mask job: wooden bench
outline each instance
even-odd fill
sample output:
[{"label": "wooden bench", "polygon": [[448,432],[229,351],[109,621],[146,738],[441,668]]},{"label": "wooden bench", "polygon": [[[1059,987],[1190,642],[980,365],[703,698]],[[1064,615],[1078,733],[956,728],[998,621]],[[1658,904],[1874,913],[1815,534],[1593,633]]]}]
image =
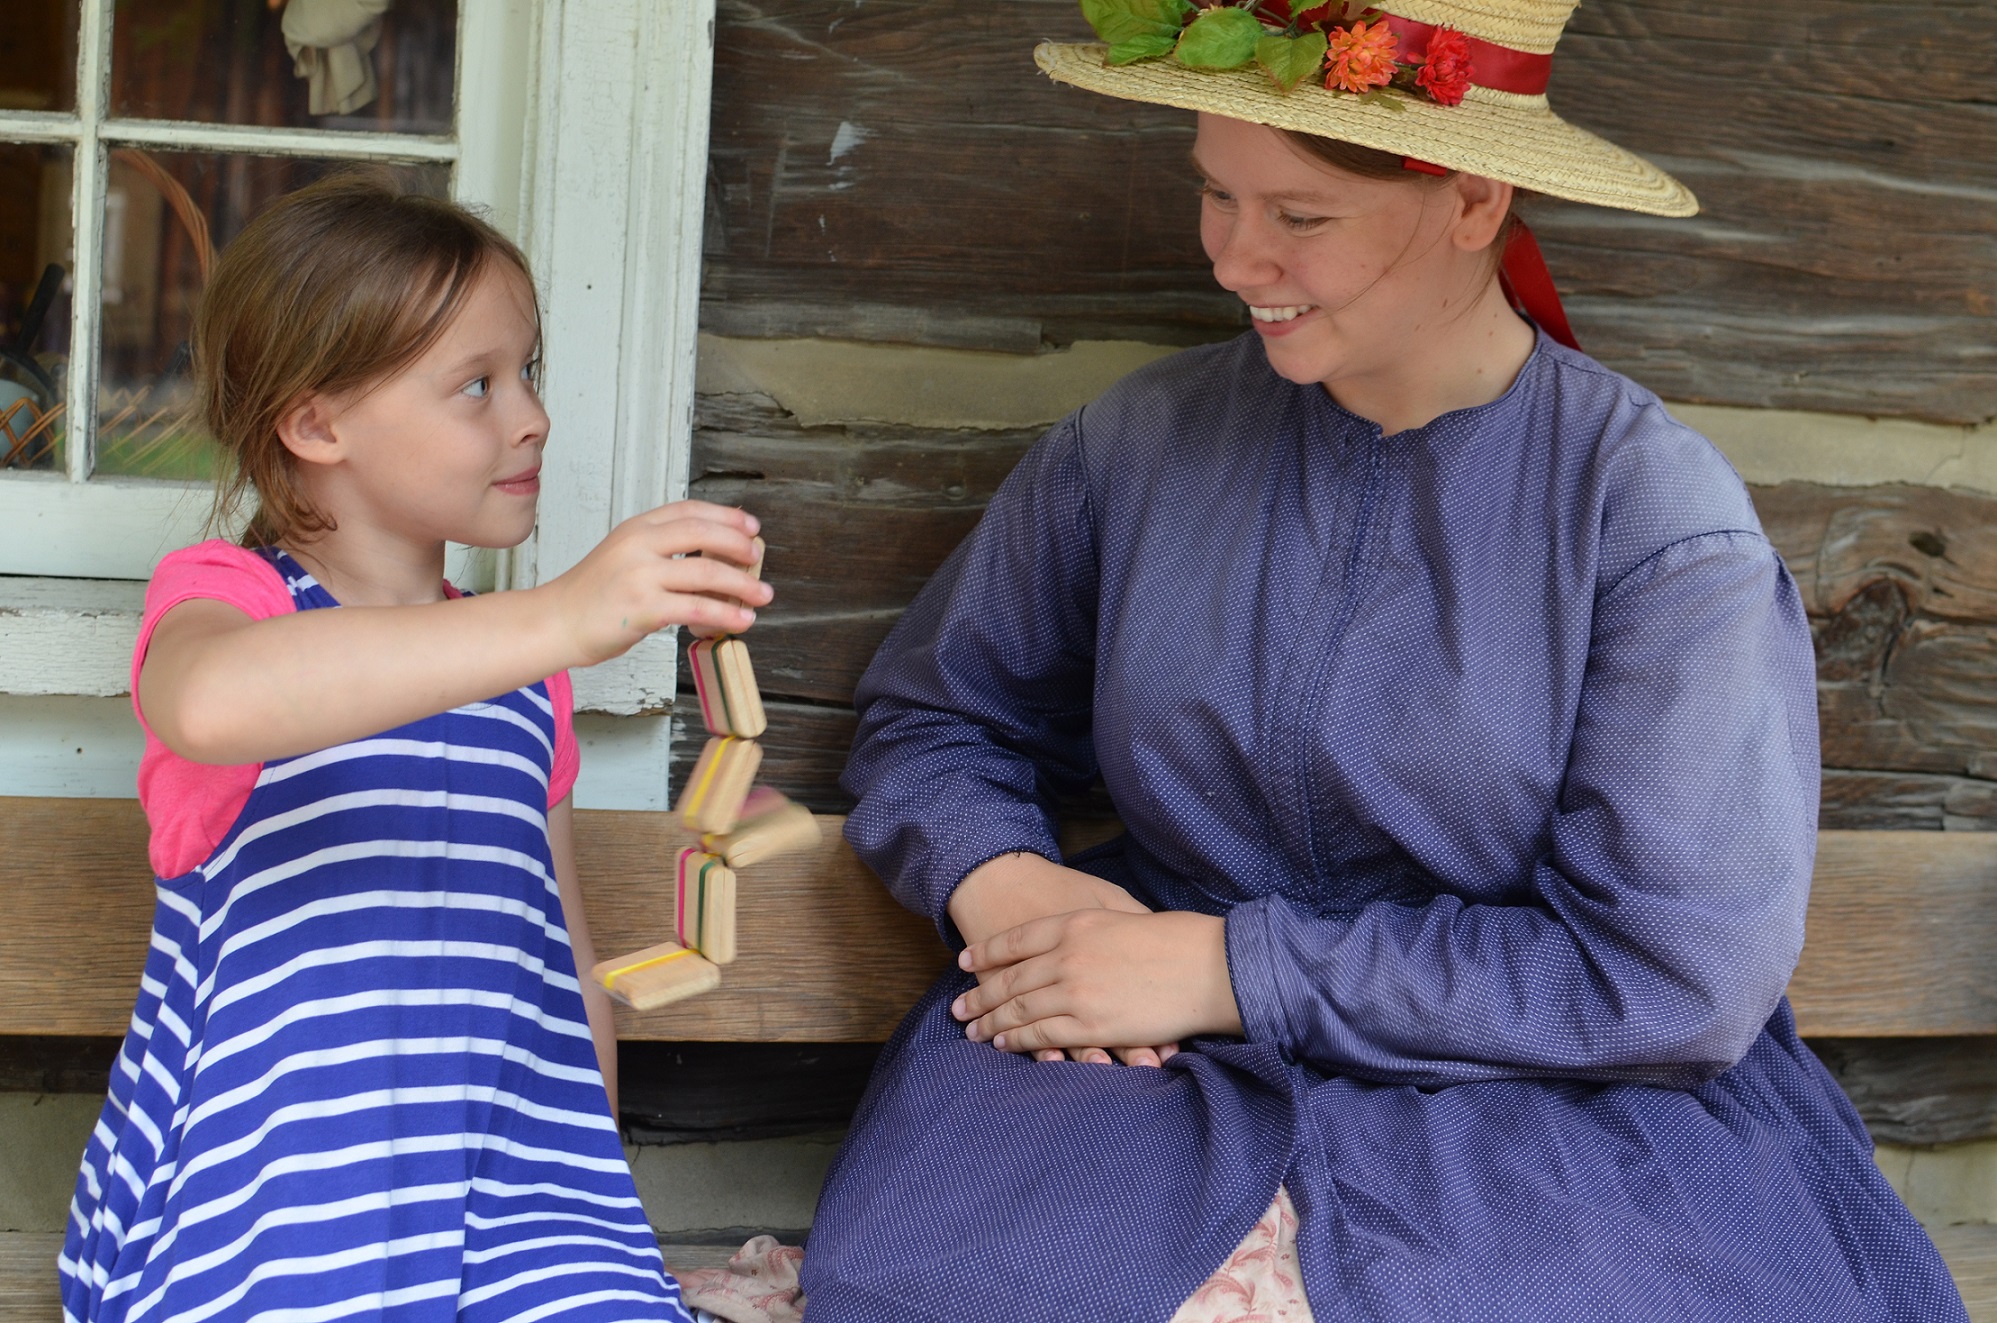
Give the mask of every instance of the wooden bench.
[{"label": "wooden bench", "polygon": [[[1803,1034],[1818,1038],[1997,1034],[1997,833],[1825,832],[1820,841],[1806,948],[1789,990]],[[841,819],[827,817],[822,848],[744,873],[740,904],[741,955],[717,992],[649,1014],[619,1012],[625,1038],[676,1041],[880,1042],[950,959],[929,923],[900,909],[840,839]],[[153,898],[143,819],[132,800],[10,799],[0,820],[0,876],[7,902],[0,928],[0,1034],[117,1037],[125,1030],[149,931]],[[579,812],[576,841],[596,944],[608,955],[661,941],[669,922],[669,871],[684,835],[666,814]],[[0,1246],[0,1321],[53,1317],[50,1243],[45,1237]],[[1978,1320],[1997,1323],[1997,1227],[1957,1227],[1936,1233]],[[28,1313],[10,1313],[5,1303],[23,1290],[36,1302]]]}]

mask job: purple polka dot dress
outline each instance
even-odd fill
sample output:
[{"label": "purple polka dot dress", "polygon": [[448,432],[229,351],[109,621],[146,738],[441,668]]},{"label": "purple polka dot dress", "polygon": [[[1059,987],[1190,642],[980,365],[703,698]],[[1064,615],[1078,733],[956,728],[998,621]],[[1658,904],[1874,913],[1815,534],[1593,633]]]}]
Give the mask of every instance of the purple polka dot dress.
[{"label": "purple polka dot dress", "polygon": [[1820,780],[1811,640],[1798,593],[1728,464],[1645,390],[1545,338],[1504,397],[1389,437],[1312,388],[1278,379],[1252,335],[1150,365],[1048,432],[886,642],[861,685],[848,836],[904,903],[944,928],[949,892],[974,866],[1009,850],[1058,856],[1049,805],[1101,775],[1129,831],[1074,862],[1158,906],[1221,915],[1246,1040],[1203,1040],[1159,1070],[1029,1061],[965,1040],[947,1005],[969,980],[946,975],[891,1042],[821,1200],[803,1276],[814,1322],[1050,1318],[1166,1322],[1286,1186],[1297,1205],[1304,1286],[1319,1321],[1963,1321],[1962,1305],[1934,1248],[1876,1170],[1862,1122],[1797,1036],[1783,993],[1802,944]]}]

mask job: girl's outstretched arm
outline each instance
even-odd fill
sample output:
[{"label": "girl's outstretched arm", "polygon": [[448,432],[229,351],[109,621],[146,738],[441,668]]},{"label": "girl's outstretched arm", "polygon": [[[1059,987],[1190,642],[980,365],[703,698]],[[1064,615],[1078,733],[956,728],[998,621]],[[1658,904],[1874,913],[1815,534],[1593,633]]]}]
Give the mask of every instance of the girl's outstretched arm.
[{"label": "girl's outstretched arm", "polygon": [[612,1120],[619,1117],[619,1095],[613,1007],[608,995],[588,974],[597,961],[587,920],[575,860],[572,797],[566,796],[549,811],[548,832],[563,911],[592,1036],[606,1088]]},{"label": "girl's outstretched arm", "polygon": [[561,670],[616,657],[655,630],[688,623],[733,632],[747,628],[772,591],[740,567],[754,563],[757,520],[741,511],[689,500],[650,511],[621,524],[576,567],[539,588],[421,605],[311,611],[259,621],[220,601],[196,599],[172,608],[155,629],[139,676],[138,701],[149,726],[170,749],[191,761],[219,764],[255,763],[326,748],[530,684]]}]

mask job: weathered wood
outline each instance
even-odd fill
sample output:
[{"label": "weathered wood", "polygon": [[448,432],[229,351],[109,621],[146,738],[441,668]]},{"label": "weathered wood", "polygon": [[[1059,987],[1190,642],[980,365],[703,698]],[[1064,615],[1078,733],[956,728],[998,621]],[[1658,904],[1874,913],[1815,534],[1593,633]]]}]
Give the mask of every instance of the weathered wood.
[{"label": "weathered wood", "polygon": [[[1546,201],[1531,210],[1585,345],[1605,361],[1674,398],[1975,420],[1997,414],[1997,249],[1989,243],[1988,206],[1997,193],[1997,119],[1986,90],[1997,80],[1997,9],[1931,0],[1883,7],[1846,0],[1788,0],[1746,8],[1716,0],[1598,0],[1579,9],[1555,61],[1554,106],[1578,123],[1658,159],[1698,191],[1706,210],[1695,222],[1666,221]],[[718,24],[704,324],[754,334],[830,334],[1016,349],[1044,338],[1145,338],[1174,344],[1229,335],[1242,326],[1239,302],[1214,287],[1197,239],[1187,152],[1192,116],[1048,85],[1029,60],[1037,38],[1088,38],[1071,0],[953,1],[723,0]],[[829,311],[850,300],[867,306],[843,325]]]},{"label": "weathered wood", "polygon": [[[0,1232],[0,1323],[51,1323],[62,1316],[56,1265],[65,1238],[61,1232]],[[679,1274],[697,1269],[724,1267],[750,1232],[745,1228],[742,1235],[723,1245],[661,1240],[660,1248],[668,1268]],[[792,1234],[801,1229],[780,1229]]]},{"label": "weathered wood", "polygon": [[[837,784],[852,742],[857,719],[850,708],[803,705],[765,700],[771,727],[759,741],[765,755],[757,779],[816,812],[844,813],[851,801]],[[694,694],[683,691],[674,710],[674,738],[670,777],[675,788],[683,784],[702,746],[704,730]]]},{"label": "weathered wood", "polygon": [[1997,839],[1986,833],[1872,832],[1825,833],[1821,836],[1810,906],[1806,947],[1789,987],[1801,1032],[1808,1036],[1964,1035],[1997,1033],[1997,964],[1989,956],[1997,947]]},{"label": "weathered wood", "polygon": [[1997,783],[1967,777],[1906,773],[1855,771],[1826,768],[1823,774],[1820,828],[1827,830],[1924,830],[1997,831]]},{"label": "weathered wood", "polygon": [[[1755,488],[1755,500],[1771,538],[1784,554],[1812,616],[1818,654],[1820,725],[1826,767],[1986,778],[1997,773],[1997,575],[1997,498],[1908,485],[1850,489],[1791,483]],[[1950,785],[1952,825],[1980,825],[1990,794],[1979,783]]]},{"label": "weathered wood", "polygon": [[[739,899],[741,957],[728,968],[722,990],[648,1015],[620,1009],[620,1033],[636,1039],[881,1042],[949,958],[932,926],[897,906],[845,848],[832,821],[822,850],[744,872]],[[133,800],[12,799],[0,820],[0,875],[13,902],[0,937],[0,1033],[111,1036],[122,1034],[131,1012],[151,921],[154,889],[147,872],[144,819]],[[667,814],[578,812],[577,849],[595,942],[604,954],[640,949],[662,939],[671,925],[670,876],[674,854],[687,839]]]},{"label": "weathered wood", "polygon": [[1961,1295],[1971,1323],[1997,1323],[1997,1227],[1987,1223],[1929,1228],[1931,1236],[1949,1268]]},{"label": "weathered wood", "polygon": [[1825,1038],[1810,1044],[1862,1115],[1875,1142],[1923,1145],[1958,1142],[1997,1137],[1997,1042],[1987,1038],[1948,1037],[1909,1039]]},{"label": "weathered wood", "polygon": [[939,432],[897,427],[801,428],[770,401],[756,396],[704,396],[698,407],[692,468],[692,493],[704,499],[742,506],[764,519],[769,543],[765,573],[780,591],[760,617],[752,639],[759,682],[772,697],[848,705],[859,676],[903,608],[977,521],[986,503],[1038,432]]},{"label": "weathered wood", "polygon": [[[1790,988],[1800,1027],[1809,1036],[1876,1036],[1997,1034],[1997,844],[1985,833],[1835,832],[1822,836],[1806,951]],[[930,924],[899,908],[842,841],[839,819],[828,819],[822,848],[745,872],[740,895],[741,954],[718,992],[644,1015],[620,1010],[620,1033],[634,1039],[881,1042],[949,958]],[[134,801],[13,799],[0,823],[0,877],[16,902],[0,935],[0,1033],[107,1037],[124,1031],[144,957],[154,894],[145,866],[144,821]],[[671,863],[685,836],[663,813],[577,813],[577,846],[593,934],[604,953],[638,949],[659,940],[668,928]]]},{"label": "weathered wood", "polygon": [[1950,620],[1997,622],[1997,497],[1941,488],[1895,485],[1853,489],[1796,482],[1754,487],[1755,506],[1771,539],[1783,554],[1812,615],[1831,616],[1844,610],[1856,595],[1884,579],[1902,588],[1909,610]]}]

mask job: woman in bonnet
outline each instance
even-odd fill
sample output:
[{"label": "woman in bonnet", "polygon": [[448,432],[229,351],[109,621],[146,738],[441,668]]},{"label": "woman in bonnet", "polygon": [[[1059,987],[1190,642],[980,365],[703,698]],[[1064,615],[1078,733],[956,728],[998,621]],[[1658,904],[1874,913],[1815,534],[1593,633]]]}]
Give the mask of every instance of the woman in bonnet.
[{"label": "woman in bonnet", "polygon": [[[1641,387],[1579,353],[1512,200],[1520,190],[1669,217],[1693,214],[1695,199],[1661,170],[1553,116],[1543,90],[1572,0],[1391,0],[1386,13],[1193,7],[1184,0],[1083,0],[1105,45],[1042,45],[1038,63],[1057,82],[1199,112],[1200,231],[1218,282],[1249,305],[1254,332],[1149,365],[1049,431],[894,631],[861,684],[848,836],[896,893],[965,953],[891,1041],[823,1195],[802,1277],[813,1320],[1665,1320],[1963,1320],[1942,1261],[1877,1171],[1859,1118],[1797,1036],[1783,991],[1801,946],[1819,788],[1812,646],[1799,596],[1728,463]],[[1063,862],[1049,806],[1101,775],[1128,834]]]}]

